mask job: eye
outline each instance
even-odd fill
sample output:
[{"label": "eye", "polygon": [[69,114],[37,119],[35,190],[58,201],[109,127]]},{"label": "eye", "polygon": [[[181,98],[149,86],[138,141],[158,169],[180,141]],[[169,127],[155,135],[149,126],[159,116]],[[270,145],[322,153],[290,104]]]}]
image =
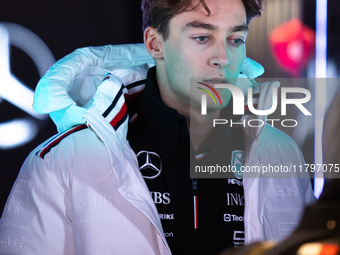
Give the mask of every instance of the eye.
[{"label": "eye", "polygon": [[196,36],[198,37],[193,37],[193,39],[197,41],[197,42],[202,44],[208,41],[209,37],[208,39],[208,36]]},{"label": "eye", "polygon": [[238,46],[239,46],[245,43],[244,40],[243,40],[239,38],[237,38],[229,40],[233,45]]}]

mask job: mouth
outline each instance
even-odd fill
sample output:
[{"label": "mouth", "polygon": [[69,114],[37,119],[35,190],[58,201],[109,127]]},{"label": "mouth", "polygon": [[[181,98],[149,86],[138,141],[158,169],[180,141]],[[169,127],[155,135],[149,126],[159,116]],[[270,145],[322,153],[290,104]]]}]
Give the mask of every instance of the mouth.
[{"label": "mouth", "polygon": [[230,83],[229,79],[225,78],[212,78],[210,79],[206,79],[202,81],[205,83],[212,84],[210,83],[217,84],[226,84]]}]

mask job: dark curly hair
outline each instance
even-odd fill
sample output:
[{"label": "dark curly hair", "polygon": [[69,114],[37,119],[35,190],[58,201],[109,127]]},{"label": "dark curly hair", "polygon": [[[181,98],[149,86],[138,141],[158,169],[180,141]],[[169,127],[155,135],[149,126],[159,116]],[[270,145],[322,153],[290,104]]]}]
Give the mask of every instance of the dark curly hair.
[{"label": "dark curly hair", "polygon": [[[169,32],[169,23],[172,18],[176,15],[186,10],[192,10],[196,8],[201,4],[210,16],[210,11],[207,5],[204,0],[199,0],[199,2],[196,6],[192,6],[192,0],[143,0],[141,6],[143,13],[143,30],[149,26],[156,28],[158,32],[162,35],[164,40],[166,40],[168,36]],[[257,16],[261,16],[262,5],[264,0],[242,0],[246,11],[247,21],[248,25],[251,19]]]}]

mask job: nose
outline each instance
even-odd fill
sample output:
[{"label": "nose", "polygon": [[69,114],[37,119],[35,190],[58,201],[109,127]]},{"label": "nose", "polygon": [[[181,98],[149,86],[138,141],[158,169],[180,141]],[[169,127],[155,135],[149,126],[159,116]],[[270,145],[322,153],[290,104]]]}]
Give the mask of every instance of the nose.
[{"label": "nose", "polygon": [[221,43],[217,45],[216,45],[215,49],[212,52],[210,60],[210,64],[212,67],[223,68],[224,68],[230,65],[231,63],[228,53],[228,49],[226,44],[222,43]]}]

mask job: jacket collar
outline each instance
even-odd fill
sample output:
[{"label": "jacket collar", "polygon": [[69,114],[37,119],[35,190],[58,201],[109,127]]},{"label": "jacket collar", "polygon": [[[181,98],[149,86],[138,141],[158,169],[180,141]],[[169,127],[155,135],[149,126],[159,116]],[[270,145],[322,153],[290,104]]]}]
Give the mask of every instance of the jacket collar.
[{"label": "jacket collar", "polygon": [[137,109],[138,119],[136,123],[132,125],[130,124],[129,128],[132,133],[143,130],[153,136],[159,144],[170,144],[177,147],[185,155],[189,155],[190,149],[190,142],[188,129],[185,117],[178,113],[178,111],[165,105],[161,98],[156,77],[156,66],[149,69],[144,91],[138,103]]},{"label": "jacket collar", "polygon": [[[142,130],[157,138],[155,138],[159,144],[167,144],[173,146],[178,150],[182,150],[183,155],[187,155],[188,158],[190,154],[190,149],[195,154],[200,153],[194,151],[191,143],[186,119],[183,115],[179,114],[177,110],[166,106],[162,100],[160,93],[156,76],[156,67],[151,67],[148,72],[145,88],[138,104],[138,108],[137,112],[138,116],[138,120],[134,125],[130,125],[129,128],[132,133],[136,132],[136,130]],[[214,138],[216,141],[212,143],[215,147],[210,150],[214,151],[223,143],[224,143],[230,131],[230,128],[226,125],[216,127],[216,133],[220,133],[220,137],[224,137],[225,139],[219,139],[217,134]],[[228,105],[221,113],[221,118],[237,120],[241,117],[232,115],[232,98]]]}]

